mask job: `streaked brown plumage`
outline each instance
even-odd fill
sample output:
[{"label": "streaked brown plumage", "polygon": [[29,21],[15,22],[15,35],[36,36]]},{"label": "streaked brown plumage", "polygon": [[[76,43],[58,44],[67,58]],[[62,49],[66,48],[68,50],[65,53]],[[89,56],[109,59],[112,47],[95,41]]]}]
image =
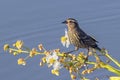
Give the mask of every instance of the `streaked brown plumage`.
[{"label": "streaked brown plumage", "polygon": [[66,24],[68,29],[68,37],[70,41],[70,43],[74,45],[75,46],[75,50],[78,50],[80,48],[87,48],[89,51],[89,48],[93,48],[99,50],[100,51],[101,50],[96,43],[97,41],[95,39],[88,35],[80,28],[78,23],[77,20],[76,20],[72,18],[69,18],[63,22],[62,23]]}]

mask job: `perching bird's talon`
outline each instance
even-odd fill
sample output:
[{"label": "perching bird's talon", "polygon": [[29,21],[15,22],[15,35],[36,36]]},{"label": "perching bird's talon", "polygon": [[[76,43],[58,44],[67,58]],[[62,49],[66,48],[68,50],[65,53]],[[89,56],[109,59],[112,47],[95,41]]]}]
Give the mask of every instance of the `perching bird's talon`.
[{"label": "perching bird's talon", "polygon": [[87,71],[88,67],[88,66],[86,62],[88,61],[88,57],[90,56],[86,56],[85,60],[84,61],[84,66]]}]

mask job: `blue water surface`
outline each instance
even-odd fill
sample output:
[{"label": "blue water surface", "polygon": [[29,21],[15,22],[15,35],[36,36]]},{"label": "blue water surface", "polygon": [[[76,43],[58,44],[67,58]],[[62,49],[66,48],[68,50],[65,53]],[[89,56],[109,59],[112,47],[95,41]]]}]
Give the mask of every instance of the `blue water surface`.
[{"label": "blue water surface", "polygon": [[[40,56],[37,56],[33,58],[28,60],[26,66],[18,66],[17,63],[17,59],[22,56],[23,57],[27,56],[25,55],[17,56],[15,57],[7,52],[3,52],[3,46],[6,42],[12,45],[16,40],[23,40],[26,46],[33,47],[37,47],[38,44],[43,43],[44,46],[48,49],[52,49],[59,48],[64,51],[72,49],[73,48],[67,49],[61,45],[60,41],[60,37],[65,34],[64,33],[64,28],[65,30],[66,26],[60,23],[66,19],[66,18],[71,17],[77,19],[79,23],[81,28],[89,34],[95,37],[99,42],[99,46],[107,48],[112,56],[117,59],[120,60],[120,53],[119,55],[120,49],[120,18],[120,0],[0,0],[0,80],[70,80],[70,77],[68,71],[64,69],[63,68],[60,72],[61,76],[57,77],[51,74],[50,68],[44,67],[40,67],[39,64],[40,60]],[[102,80],[107,80],[105,75],[113,75],[113,74],[105,70],[100,70],[97,72],[96,70],[92,75],[88,75],[86,76],[92,80],[96,77],[102,78]]]}]

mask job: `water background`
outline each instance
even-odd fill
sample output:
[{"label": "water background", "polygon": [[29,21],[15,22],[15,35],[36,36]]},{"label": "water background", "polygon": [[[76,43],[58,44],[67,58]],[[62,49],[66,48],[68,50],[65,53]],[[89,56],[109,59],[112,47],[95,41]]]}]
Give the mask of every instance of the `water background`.
[{"label": "water background", "polygon": [[[27,61],[28,62],[26,66],[18,66],[17,64],[17,60],[20,56],[15,57],[6,52],[4,52],[2,48],[5,43],[13,44],[16,40],[23,40],[26,46],[29,46],[30,48],[37,47],[38,44],[41,43],[48,49],[52,49],[59,48],[64,51],[66,51],[72,49],[72,47],[68,49],[67,49],[61,45],[60,41],[60,37],[65,34],[64,33],[64,28],[65,30],[66,26],[60,23],[66,19],[66,18],[71,17],[77,19],[80,25],[80,26],[84,31],[93,36],[99,41],[99,46],[107,48],[112,56],[117,59],[120,60],[120,29],[120,1],[118,0],[0,0],[0,80],[70,80],[70,78],[69,73],[65,70],[64,69],[59,72],[63,74],[58,77],[57,77],[51,74],[50,70],[46,67],[39,67],[40,56],[37,56]],[[102,78],[102,80],[106,79],[104,75],[112,75],[114,74],[108,72],[105,70],[99,70],[99,72],[96,71],[93,75],[87,75],[88,78],[93,79],[96,77]],[[26,55],[22,55],[23,58]]]}]

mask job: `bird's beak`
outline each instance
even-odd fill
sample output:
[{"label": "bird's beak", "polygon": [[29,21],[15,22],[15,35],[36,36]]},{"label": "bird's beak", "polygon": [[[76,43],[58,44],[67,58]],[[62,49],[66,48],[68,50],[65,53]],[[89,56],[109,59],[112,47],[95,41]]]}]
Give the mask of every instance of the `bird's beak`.
[{"label": "bird's beak", "polygon": [[65,24],[68,23],[66,22],[68,21],[65,21],[61,23]]}]

